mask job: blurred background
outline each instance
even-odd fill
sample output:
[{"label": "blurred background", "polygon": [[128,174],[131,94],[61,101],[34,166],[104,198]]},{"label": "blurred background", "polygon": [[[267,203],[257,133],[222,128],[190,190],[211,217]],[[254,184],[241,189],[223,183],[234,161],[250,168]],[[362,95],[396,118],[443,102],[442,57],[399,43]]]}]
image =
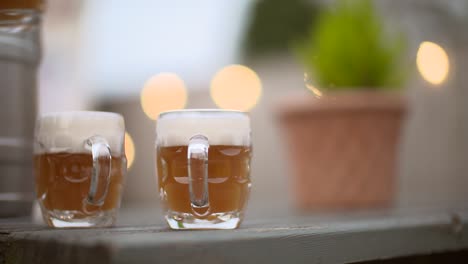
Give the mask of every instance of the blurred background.
[{"label": "blurred background", "polygon": [[[160,111],[185,108],[233,108],[250,112],[252,124],[254,152],[251,175],[253,184],[248,212],[265,215],[274,212],[284,212],[291,209],[293,188],[290,180],[295,171],[288,159],[287,143],[278,125],[277,113],[282,100],[291,96],[308,97],[320,97],[323,91],[313,75],[304,77],[308,69],[296,50],[300,43],[306,43],[325,10],[333,10],[339,1],[317,0],[280,1],[276,0],[200,1],[120,0],[108,1],[71,0],[67,1],[49,0],[45,12],[43,30],[43,59],[40,72],[39,99],[39,113],[70,110],[101,110],[119,112],[125,117],[127,131],[126,150],[130,165],[122,207],[150,207],[158,210],[159,202],[155,162],[155,118]],[[382,21],[384,31],[400,36],[404,43],[404,51],[400,52],[405,80],[400,91],[406,96],[409,111],[403,127],[398,150],[398,162],[394,207],[401,208],[449,207],[466,205],[468,185],[468,81],[468,0],[418,0],[392,1],[376,0],[371,1],[378,19]],[[337,48],[349,53],[350,43],[336,42]],[[367,37],[357,29],[352,35],[358,39]],[[368,47],[357,47],[365,52]]]}]

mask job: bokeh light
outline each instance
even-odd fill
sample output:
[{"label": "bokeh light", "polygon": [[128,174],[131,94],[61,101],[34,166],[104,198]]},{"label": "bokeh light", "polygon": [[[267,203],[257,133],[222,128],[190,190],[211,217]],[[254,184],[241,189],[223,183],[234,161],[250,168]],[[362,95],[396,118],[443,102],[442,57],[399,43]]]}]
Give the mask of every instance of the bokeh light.
[{"label": "bokeh light", "polygon": [[182,79],[173,73],[161,73],[150,78],[145,84],[141,92],[141,97],[140,95],[142,109],[149,118],[156,120],[158,116],[161,112],[172,110],[181,109],[185,107],[187,100],[187,89]]},{"label": "bokeh light", "polygon": [[135,157],[135,147],[134,142],[132,138],[128,132],[125,132],[124,142],[125,153],[127,160],[127,168],[130,168],[132,165],[134,161]]},{"label": "bokeh light", "polygon": [[447,54],[445,50],[439,45],[435,43],[426,41],[421,43],[418,51],[416,60],[418,69],[423,78],[427,81],[435,85],[440,84],[446,79],[449,71],[449,59]]},{"label": "bokeh light", "polygon": [[318,98],[322,97],[323,93],[311,83],[311,81],[307,73],[304,73],[304,78],[305,86]]},{"label": "bokeh light", "polygon": [[256,105],[261,95],[262,89],[261,81],[257,74],[251,69],[242,65],[230,65],[225,67],[216,73],[211,82],[211,98],[219,108],[243,111],[249,111]]}]

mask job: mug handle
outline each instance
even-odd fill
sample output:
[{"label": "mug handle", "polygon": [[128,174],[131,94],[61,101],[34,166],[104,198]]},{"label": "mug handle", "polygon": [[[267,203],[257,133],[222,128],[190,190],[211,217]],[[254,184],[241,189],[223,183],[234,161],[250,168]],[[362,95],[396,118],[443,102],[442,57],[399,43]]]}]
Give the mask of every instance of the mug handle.
[{"label": "mug handle", "polygon": [[206,216],[209,212],[209,205],[208,178],[208,153],[209,145],[208,138],[202,135],[195,135],[190,138],[188,148],[187,155],[188,167],[189,189],[192,212],[197,216]]},{"label": "mug handle", "polygon": [[[111,176],[112,162],[111,151],[108,142],[103,137],[97,136],[93,136],[85,141],[86,145],[91,148],[93,164],[90,186],[87,198],[87,202],[92,205],[99,206],[103,204],[107,194]],[[101,165],[102,161],[104,158],[104,165]]]}]

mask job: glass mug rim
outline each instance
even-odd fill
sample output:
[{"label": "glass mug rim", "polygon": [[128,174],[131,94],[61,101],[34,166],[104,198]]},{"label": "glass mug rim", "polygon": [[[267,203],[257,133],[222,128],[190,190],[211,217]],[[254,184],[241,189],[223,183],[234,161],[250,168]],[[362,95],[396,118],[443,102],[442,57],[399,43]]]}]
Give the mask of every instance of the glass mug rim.
[{"label": "glass mug rim", "polygon": [[210,113],[214,114],[221,113],[227,113],[238,114],[244,116],[248,116],[248,113],[242,111],[230,109],[226,109],[206,108],[199,109],[193,108],[195,109],[182,109],[174,110],[164,111],[159,114],[158,119],[164,117],[168,115],[174,114],[195,113],[201,113],[199,114]]},{"label": "glass mug rim", "polygon": [[105,111],[99,111],[79,110],[73,110],[71,111],[54,111],[42,113],[38,115],[37,119],[38,121],[44,118],[53,117],[64,116],[69,115],[71,116],[79,114],[84,114],[88,116],[94,115],[98,115],[102,117],[106,116],[119,118],[124,119],[122,115],[118,113]]}]

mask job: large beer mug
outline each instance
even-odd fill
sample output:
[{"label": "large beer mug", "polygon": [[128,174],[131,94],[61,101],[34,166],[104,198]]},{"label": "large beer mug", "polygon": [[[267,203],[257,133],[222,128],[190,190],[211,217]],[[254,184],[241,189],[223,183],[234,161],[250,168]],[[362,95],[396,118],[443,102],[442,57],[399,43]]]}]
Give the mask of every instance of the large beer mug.
[{"label": "large beer mug", "polygon": [[115,113],[97,112],[86,112],[65,112],[45,114],[38,118],[36,125],[34,151],[34,170],[36,182],[36,194],[45,222],[51,227],[100,227],[114,225],[119,207],[126,169],[126,159],[124,151],[124,137],[125,129],[123,117]]},{"label": "large beer mug", "polygon": [[241,223],[248,198],[251,184],[250,180],[251,140],[250,120],[246,114],[238,111],[214,110],[182,110],[161,113],[157,121],[156,128],[157,170],[160,196],[164,207],[166,221],[172,229],[234,229]]}]

